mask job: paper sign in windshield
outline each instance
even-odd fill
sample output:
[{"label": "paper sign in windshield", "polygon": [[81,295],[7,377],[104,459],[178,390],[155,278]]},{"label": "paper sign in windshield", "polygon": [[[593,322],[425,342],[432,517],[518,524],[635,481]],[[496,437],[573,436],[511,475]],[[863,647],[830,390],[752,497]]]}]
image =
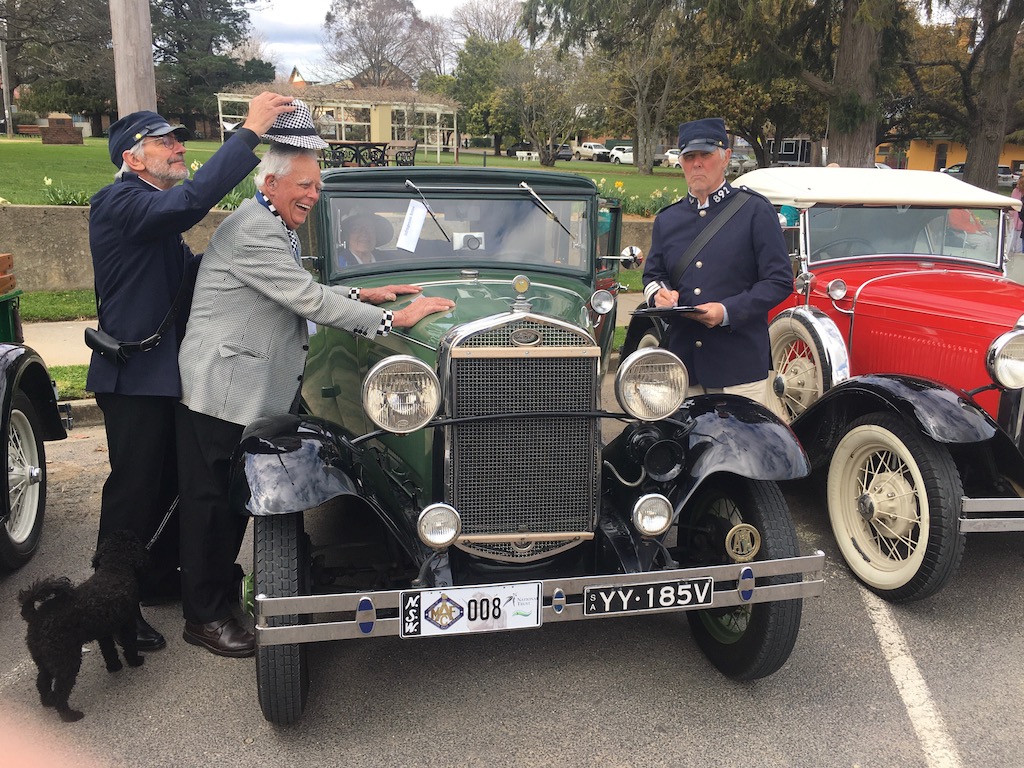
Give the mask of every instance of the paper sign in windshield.
[{"label": "paper sign in windshield", "polygon": [[396,244],[397,248],[410,252],[415,251],[427,213],[427,208],[421,201],[411,200],[408,207],[399,237]]}]

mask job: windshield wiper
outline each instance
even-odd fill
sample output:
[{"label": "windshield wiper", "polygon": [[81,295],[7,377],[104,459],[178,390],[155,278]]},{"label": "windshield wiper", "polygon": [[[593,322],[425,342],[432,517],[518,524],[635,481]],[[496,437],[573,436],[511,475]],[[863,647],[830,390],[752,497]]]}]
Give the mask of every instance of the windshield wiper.
[{"label": "windshield wiper", "polygon": [[561,222],[556,214],[534,190],[524,181],[520,183],[520,187],[528,192],[532,197],[535,202],[543,211],[569,235],[574,245],[577,241],[575,235]]},{"label": "windshield wiper", "polygon": [[449,243],[451,239],[437,219],[432,210],[429,203],[419,188],[411,180],[407,179],[405,181],[405,186],[417,192],[421,199],[427,211],[435,224]]}]

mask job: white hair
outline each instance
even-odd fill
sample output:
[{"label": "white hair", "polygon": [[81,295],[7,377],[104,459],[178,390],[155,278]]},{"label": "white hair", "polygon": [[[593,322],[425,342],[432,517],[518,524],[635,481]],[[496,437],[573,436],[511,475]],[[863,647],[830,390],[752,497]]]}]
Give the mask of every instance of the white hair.
[{"label": "white hair", "polygon": [[[143,145],[143,140],[140,139],[128,150],[136,160],[141,162],[145,160],[145,155]],[[126,173],[131,173],[133,172],[126,162],[123,161],[121,167],[115,174],[114,178],[119,179]]]},{"label": "white hair", "polygon": [[300,157],[309,157],[316,161],[318,156],[314,150],[276,142],[272,142],[256,170],[254,181],[256,188],[262,188],[268,176],[285,176],[290,173],[294,159]]}]

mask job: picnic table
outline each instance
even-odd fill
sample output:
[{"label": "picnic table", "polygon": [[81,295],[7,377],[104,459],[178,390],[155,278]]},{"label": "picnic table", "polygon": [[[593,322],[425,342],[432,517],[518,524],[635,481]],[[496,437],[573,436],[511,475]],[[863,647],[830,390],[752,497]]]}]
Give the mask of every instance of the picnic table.
[{"label": "picnic table", "polygon": [[384,166],[388,165],[387,152],[387,142],[348,141],[327,139],[328,149],[321,151],[321,162],[324,167],[342,167],[357,166],[361,167]]}]

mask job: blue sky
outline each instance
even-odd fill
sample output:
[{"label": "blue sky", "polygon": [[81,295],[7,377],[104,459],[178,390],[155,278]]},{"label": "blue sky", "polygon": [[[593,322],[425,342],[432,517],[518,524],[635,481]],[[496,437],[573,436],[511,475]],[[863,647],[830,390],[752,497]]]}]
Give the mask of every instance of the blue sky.
[{"label": "blue sky", "polygon": [[[261,10],[250,9],[250,16],[254,31],[260,34],[265,41],[267,50],[274,58],[279,74],[287,75],[295,65],[305,77],[312,77],[322,56],[320,41],[323,20],[332,0],[264,0]],[[451,0],[414,0],[414,4],[423,16],[448,16],[454,4]]]}]

